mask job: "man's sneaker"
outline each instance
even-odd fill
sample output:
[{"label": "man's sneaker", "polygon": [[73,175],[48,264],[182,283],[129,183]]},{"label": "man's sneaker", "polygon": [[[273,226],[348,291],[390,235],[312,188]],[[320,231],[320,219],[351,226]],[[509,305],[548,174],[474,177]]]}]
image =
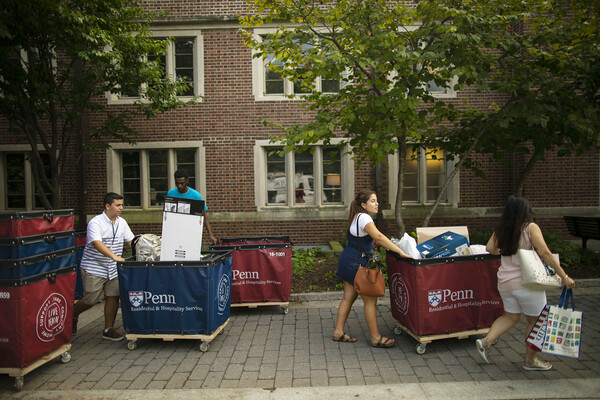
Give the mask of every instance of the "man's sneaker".
[{"label": "man's sneaker", "polygon": [[124,339],[124,336],[118,333],[115,329],[111,328],[109,328],[107,332],[103,331],[102,338],[105,339],[113,341],[120,341]]},{"label": "man's sneaker", "polygon": [[75,336],[77,332],[78,317],[73,317],[72,324],[72,336]]}]

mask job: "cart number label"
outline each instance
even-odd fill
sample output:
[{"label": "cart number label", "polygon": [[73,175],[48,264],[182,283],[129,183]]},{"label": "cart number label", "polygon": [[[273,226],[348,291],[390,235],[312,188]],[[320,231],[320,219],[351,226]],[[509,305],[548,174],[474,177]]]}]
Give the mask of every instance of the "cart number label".
[{"label": "cart number label", "polygon": [[269,251],[269,256],[272,257],[283,257],[285,256],[285,252],[277,252],[271,251],[270,253]]},{"label": "cart number label", "polygon": [[0,299],[10,299],[10,292],[0,292]]}]

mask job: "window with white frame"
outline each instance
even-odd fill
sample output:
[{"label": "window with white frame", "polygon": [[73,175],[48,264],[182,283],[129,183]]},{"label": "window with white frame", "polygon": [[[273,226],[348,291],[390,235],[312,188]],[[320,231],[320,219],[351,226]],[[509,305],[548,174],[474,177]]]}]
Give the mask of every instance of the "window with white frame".
[{"label": "window with white frame", "polygon": [[[416,145],[407,145],[407,149],[404,179],[403,204],[425,204],[435,202],[447,178],[454,167],[453,162],[446,160],[443,152],[424,148]],[[390,193],[390,204],[395,204],[397,188],[398,164],[398,153],[388,157],[388,162],[390,170]],[[456,205],[458,201],[458,178],[454,178],[452,182],[448,185],[447,189],[442,199],[442,203]]]},{"label": "window with white frame", "polygon": [[[200,31],[176,30],[174,31],[154,31],[154,38],[158,40],[166,40],[166,56],[162,56],[157,58],[156,54],[150,54],[146,57],[151,60],[157,60],[162,66],[166,76],[176,80],[184,80],[188,85],[186,92],[179,95],[181,97],[195,97],[202,96],[204,91],[203,72],[203,42]],[[131,87],[124,85],[118,95],[113,94],[109,94],[109,102],[126,103],[130,103],[140,99],[145,88]]]},{"label": "window with white frame", "polygon": [[205,161],[204,150],[201,142],[153,142],[149,143],[140,143],[135,145],[113,144],[107,152],[108,178],[108,190],[123,194],[125,206],[145,209],[162,207],[166,195],[169,190],[175,187],[174,172],[179,169],[185,169],[189,176],[189,186],[197,190],[204,195],[205,188],[204,167]]},{"label": "window with white frame", "polygon": [[258,141],[255,147],[255,175],[257,207],[261,209],[271,207],[293,207],[343,205],[349,203],[348,196],[352,197],[354,190],[354,183],[352,161],[350,157],[342,152],[335,146],[318,145],[304,152],[284,152],[282,147],[274,145],[266,141]]},{"label": "window with white frame", "polygon": [[[266,59],[258,58],[253,58],[253,88],[256,100],[288,100],[286,96],[308,94],[310,91],[308,87],[302,85],[302,79],[294,82],[283,77],[282,74],[275,71],[269,66],[273,65],[282,66],[282,60],[275,58],[273,54],[267,54]],[[340,90],[340,80],[324,79],[318,76],[315,81],[315,89],[324,93],[338,93]],[[259,41],[267,41],[269,33],[275,33],[275,29],[255,29],[254,34],[255,39]]]},{"label": "window with white frame", "polygon": [[[0,209],[5,210],[32,210],[44,208],[41,198],[37,193],[34,180],[30,158],[30,151],[22,146],[14,146],[13,150],[10,149],[11,146],[7,146],[9,149],[0,153],[0,161],[1,165],[0,176],[0,183],[2,181],[3,195],[0,199]],[[45,153],[40,153],[42,161],[46,167],[44,171],[47,178],[51,178],[48,155]]]}]

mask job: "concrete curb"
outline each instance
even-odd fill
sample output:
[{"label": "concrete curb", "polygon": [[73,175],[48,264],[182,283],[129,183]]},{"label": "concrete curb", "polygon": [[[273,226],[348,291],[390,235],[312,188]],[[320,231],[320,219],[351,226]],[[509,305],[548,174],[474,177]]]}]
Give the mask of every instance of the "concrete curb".
[{"label": "concrete curb", "polygon": [[549,381],[509,381],[418,383],[355,386],[303,387],[264,389],[249,388],[239,389],[183,389],[161,390],[69,390],[26,392],[9,394],[7,398],[20,399],[58,400],[81,397],[90,400],[104,400],[108,399],[121,400],[159,400],[163,399],[184,400],[192,398],[201,398],[207,400],[236,399],[255,400],[321,400],[325,398],[332,400],[345,400],[350,398],[373,399],[408,399],[415,400],[466,399],[480,400],[497,399],[596,399],[600,389],[600,379],[556,379]]}]

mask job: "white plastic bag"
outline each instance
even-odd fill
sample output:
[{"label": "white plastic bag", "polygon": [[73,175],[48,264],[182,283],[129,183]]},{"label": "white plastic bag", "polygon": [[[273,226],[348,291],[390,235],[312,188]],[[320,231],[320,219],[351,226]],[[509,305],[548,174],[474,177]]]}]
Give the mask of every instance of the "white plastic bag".
[{"label": "white plastic bag", "polygon": [[476,245],[471,245],[469,248],[471,249],[471,253],[475,255],[476,254],[489,254],[486,249],[486,246],[484,245],[480,245],[474,244]]},{"label": "white plastic bag", "polygon": [[153,261],[157,260],[160,256],[161,252],[161,237],[157,235],[153,234],[141,234],[135,245],[136,261]]},{"label": "white plastic bag", "polygon": [[398,241],[394,243],[403,251],[415,259],[422,259],[422,255],[417,248],[417,244],[416,240],[407,233],[404,233],[404,236]]}]

